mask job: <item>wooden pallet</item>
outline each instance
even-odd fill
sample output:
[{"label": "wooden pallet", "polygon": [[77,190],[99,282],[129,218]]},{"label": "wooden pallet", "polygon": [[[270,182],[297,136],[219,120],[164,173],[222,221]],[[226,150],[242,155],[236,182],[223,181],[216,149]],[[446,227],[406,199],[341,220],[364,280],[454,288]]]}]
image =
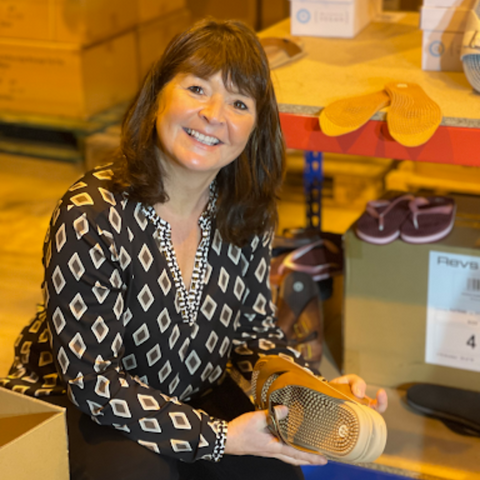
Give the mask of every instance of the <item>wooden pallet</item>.
[{"label": "wooden pallet", "polygon": [[88,119],[78,119],[11,112],[0,112],[0,151],[15,154],[72,162],[83,162],[85,155],[85,138],[97,132],[103,131],[110,126],[121,121],[128,105],[123,103],[98,114]]}]

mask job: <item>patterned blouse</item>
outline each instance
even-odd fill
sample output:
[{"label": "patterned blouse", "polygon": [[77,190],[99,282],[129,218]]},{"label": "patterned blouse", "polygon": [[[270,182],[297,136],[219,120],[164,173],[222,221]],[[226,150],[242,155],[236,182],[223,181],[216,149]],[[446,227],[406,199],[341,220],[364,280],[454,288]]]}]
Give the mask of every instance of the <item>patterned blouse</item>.
[{"label": "patterned blouse", "polygon": [[227,423],[185,403],[206,391],[222,380],[229,360],[248,381],[258,355],[277,353],[298,357],[297,352],[285,346],[283,333],[275,325],[269,282],[270,249],[271,235],[255,236],[247,246],[239,248],[224,241],[215,226],[215,195],[212,190],[209,204],[199,220],[202,236],[196,255],[190,289],[185,288],[172,244],[170,225],[156,214],[154,209],[128,199],[128,195],[112,193],[109,189],[112,172],[108,167],[101,167],[87,174],[73,185],[61,200],[54,211],[44,245],[45,279],[43,285],[44,302],[33,321],[23,331],[15,346],[15,362],[8,377],[0,381],[5,387],[37,397],[67,392],[72,402],[99,424],[118,429],[140,444],[158,453],[190,462],[199,459],[220,460],[224,453]]}]

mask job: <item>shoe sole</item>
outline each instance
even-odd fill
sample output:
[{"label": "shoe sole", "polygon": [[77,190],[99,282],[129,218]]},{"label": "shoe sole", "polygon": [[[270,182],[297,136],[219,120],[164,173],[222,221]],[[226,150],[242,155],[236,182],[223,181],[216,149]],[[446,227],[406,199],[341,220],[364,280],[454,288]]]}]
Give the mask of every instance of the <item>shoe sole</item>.
[{"label": "shoe sole", "polygon": [[[273,373],[263,383],[256,365],[252,384],[257,406],[263,409],[268,409],[272,432],[276,434],[287,444],[298,449],[313,453],[320,453],[331,459],[354,463],[372,462],[382,454],[386,444],[387,433],[384,418],[371,408],[351,400],[327,382],[315,377],[291,362],[281,359],[288,364],[282,369],[293,365],[292,371]],[[287,417],[276,423],[274,409],[278,405],[285,405],[290,409]],[[298,369],[302,369],[303,377],[299,383]]]}]

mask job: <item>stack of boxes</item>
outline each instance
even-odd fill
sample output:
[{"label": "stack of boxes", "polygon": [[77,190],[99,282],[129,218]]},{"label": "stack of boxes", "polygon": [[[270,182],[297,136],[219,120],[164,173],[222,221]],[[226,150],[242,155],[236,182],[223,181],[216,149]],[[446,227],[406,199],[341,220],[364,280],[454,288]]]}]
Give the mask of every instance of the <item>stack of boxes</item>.
[{"label": "stack of boxes", "polygon": [[445,71],[463,71],[462,63],[460,57],[461,48],[468,11],[473,8],[476,0],[424,0],[421,12],[421,18],[420,27],[423,31],[422,60],[422,70]]},{"label": "stack of boxes", "polygon": [[[59,116],[73,118],[86,118],[132,98],[146,69],[161,53],[169,37],[188,26],[189,19],[188,12],[184,7],[185,0],[57,0],[0,0],[0,110],[18,113]],[[162,29],[157,34],[158,38],[146,48],[146,30]]]}]

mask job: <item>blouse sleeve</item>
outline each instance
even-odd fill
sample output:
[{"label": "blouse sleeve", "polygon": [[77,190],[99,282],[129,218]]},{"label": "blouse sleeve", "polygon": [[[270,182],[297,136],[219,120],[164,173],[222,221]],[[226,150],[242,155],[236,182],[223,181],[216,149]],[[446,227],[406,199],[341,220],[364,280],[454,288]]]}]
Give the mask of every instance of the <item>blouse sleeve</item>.
[{"label": "blouse sleeve", "polygon": [[131,240],[131,232],[122,222],[122,210],[126,205],[102,188],[88,192],[81,182],[74,186],[54,212],[45,246],[44,257],[45,277],[44,292],[53,352],[59,374],[66,385],[70,400],[99,424],[112,427],[123,432],[131,439],[157,453],[189,462],[199,459],[218,461],[223,456],[227,424],[187,405],[152,388],[128,374],[122,366],[124,328],[129,319],[129,294],[132,275],[129,271],[128,245]]},{"label": "blouse sleeve", "polygon": [[271,256],[271,246],[273,239],[273,232],[269,232],[262,237],[255,236],[249,246],[243,250],[248,267],[245,272],[246,293],[241,314],[239,317],[231,360],[233,364],[246,379],[250,380],[254,365],[259,358],[264,355],[286,355],[297,363],[317,373],[301,356],[298,351],[288,346],[283,332],[276,324],[276,308],[272,300],[271,288],[269,279]]}]

